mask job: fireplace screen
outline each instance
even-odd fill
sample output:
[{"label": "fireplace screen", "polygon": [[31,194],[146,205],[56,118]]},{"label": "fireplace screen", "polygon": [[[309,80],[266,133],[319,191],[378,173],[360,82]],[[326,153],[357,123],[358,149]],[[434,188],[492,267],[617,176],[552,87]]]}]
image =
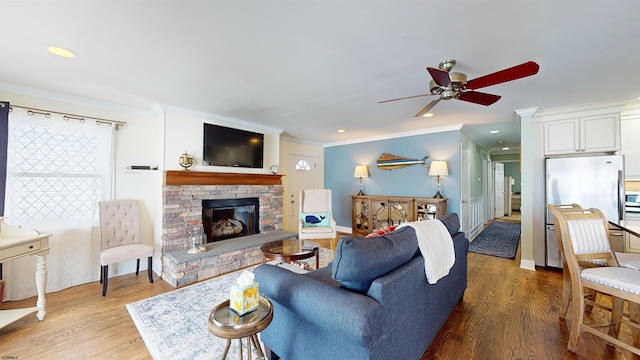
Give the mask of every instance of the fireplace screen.
[{"label": "fireplace screen", "polygon": [[234,198],[227,199],[203,200],[203,223],[205,232],[207,236],[207,242],[212,242],[259,233],[259,198]]}]

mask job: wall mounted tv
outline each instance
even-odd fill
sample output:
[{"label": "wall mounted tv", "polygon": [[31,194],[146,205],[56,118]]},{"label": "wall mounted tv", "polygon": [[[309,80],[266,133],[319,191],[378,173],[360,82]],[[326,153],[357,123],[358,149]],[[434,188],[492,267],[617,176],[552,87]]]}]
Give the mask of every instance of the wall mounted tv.
[{"label": "wall mounted tv", "polygon": [[210,124],[204,122],[203,157],[203,165],[254,168],[263,168],[264,144],[264,134]]}]

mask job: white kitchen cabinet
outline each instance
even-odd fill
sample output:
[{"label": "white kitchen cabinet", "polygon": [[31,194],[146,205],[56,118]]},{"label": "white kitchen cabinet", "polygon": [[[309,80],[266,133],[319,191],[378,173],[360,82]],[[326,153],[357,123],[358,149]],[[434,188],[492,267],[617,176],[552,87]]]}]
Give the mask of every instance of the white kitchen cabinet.
[{"label": "white kitchen cabinet", "polygon": [[544,122],[544,143],[545,155],[558,155],[582,153],[609,152],[619,151],[621,146],[620,121],[620,117],[618,113],[610,114],[580,117]]},{"label": "white kitchen cabinet", "polygon": [[622,132],[621,139],[621,152],[625,157],[625,174],[628,179],[640,179],[640,137],[639,139],[640,131],[640,118],[633,118],[635,119],[622,120],[621,125]]}]

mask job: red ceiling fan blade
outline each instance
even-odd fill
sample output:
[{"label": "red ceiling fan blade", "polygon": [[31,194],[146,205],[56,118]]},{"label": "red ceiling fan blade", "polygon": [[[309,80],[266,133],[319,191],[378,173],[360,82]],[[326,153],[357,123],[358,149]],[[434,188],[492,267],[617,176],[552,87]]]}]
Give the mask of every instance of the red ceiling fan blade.
[{"label": "red ceiling fan blade", "polygon": [[383,103],[390,102],[394,101],[407,99],[421,97],[427,96],[431,96],[434,94],[420,94],[422,95],[418,95],[412,96],[404,97],[392,99],[380,101],[377,103]]},{"label": "red ceiling fan blade", "polygon": [[449,76],[449,72],[446,71],[441,69],[431,67],[427,67],[428,72],[430,73],[436,84],[443,87],[447,87],[450,85],[451,81]]},{"label": "red ceiling fan blade", "polygon": [[539,69],[539,65],[532,61],[530,61],[525,63],[487,75],[467,81],[466,86],[467,89],[477,89],[510,81],[533,75],[537,73]]},{"label": "red ceiling fan blade", "polygon": [[474,91],[468,91],[463,93],[456,97],[456,99],[473,103],[487,106],[492,104],[498,101],[501,97],[501,96],[490,94]]},{"label": "red ceiling fan blade", "polygon": [[438,103],[441,99],[442,98],[439,98],[432,101],[415,115],[416,118],[425,114]]}]

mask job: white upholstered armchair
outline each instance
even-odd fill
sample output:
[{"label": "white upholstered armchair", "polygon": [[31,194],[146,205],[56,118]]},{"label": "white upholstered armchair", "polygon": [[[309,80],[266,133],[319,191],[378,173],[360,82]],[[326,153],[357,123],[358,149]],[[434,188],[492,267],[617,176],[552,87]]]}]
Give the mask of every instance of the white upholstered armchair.
[{"label": "white upholstered armchair", "polygon": [[300,191],[299,198],[299,209],[300,213],[299,226],[299,239],[331,239],[336,237],[336,223],[332,215],[332,194],[330,189],[308,189]]},{"label": "white upholstered armchair", "polygon": [[102,296],[106,295],[108,283],[108,269],[109,265],[125,261],[136,259],[136,276],[139,272],[140,258],[147,257],[148,261],[148,275],[150,283],[153,283],[152,264],[152,259],[154,250],[153,246],[142,244],[141,237],[141,229],[138,202],[137,200],[110,200],[110,201],[99,201],[100,234],[101,250],[100,256],[101,268],[101,276],[100,281],[103,285]]}]

